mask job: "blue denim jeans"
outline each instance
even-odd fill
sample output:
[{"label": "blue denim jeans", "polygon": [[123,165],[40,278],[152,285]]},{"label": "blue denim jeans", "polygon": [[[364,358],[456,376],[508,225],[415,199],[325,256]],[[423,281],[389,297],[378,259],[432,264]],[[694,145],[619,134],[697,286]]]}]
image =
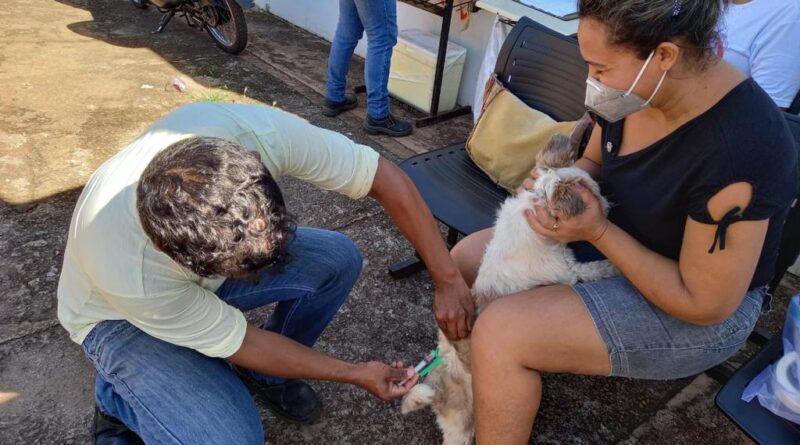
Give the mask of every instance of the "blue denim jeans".
[{"label": "blue denim jeans", "polygon": [[344,101],[346,86],[346,77],[354,50],[365,31],[367,35],[367,52],[365,68],[365,76],[368,101],[367,112],[370,117],[377,119],[385,118],[389,113],[388,81],[392,50],[397,41],[397,25],[396,0],[339,0],[339,18],[329,57],[326,91],[327,98],[333,101]]},{"label": "blue denim jeans", "polygon": [[737,310],[727,319],[712,325],[696,325],[674,318],[651,303],[624,277],[620,276],[596,281],[578,283],[572,287],[582,299],[608,351],[612,376],[654,380],[675,379],[695,375],[723,362],[739,351],[754,328],[759,317],[769,306],[771,298],[767,293],[766,286],[755,288],[747,292]]},{"label": "blue denim jeans", "polygon": [[[226,360],[206,356],[196,351],[156,339],[124,320],[110,320],[99,323],[83,342],[84,351],[97,369],[95,396],[99,410],[119,419],[149,444],[264,444],[264,432],[258,410],[246,388]],[[258,284],[228,278],[217,292],[218,296],[235,307],[246,310],[278,302],[272,316],[263,324],[263,328],[282,334],[308,346],[314,343],[346,299],[361,270],[362,260],[357,248],[349,238],[336,232],[300,227],[287,249],[293,258],[281,274],[263,273]]]}]

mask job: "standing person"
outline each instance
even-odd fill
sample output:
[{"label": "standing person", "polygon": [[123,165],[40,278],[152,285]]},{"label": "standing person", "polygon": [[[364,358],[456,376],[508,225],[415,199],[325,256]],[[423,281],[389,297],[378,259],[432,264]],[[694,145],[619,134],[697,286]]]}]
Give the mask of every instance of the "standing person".
[{"label": "standing person", "polygon": [[[73,212],[58,289],[58,318],[74,342],[79,343],[97,371],[95,392],[97,444],[123,443],[100,440],[136,434],[149,444],[264,444],[264,430],[250,391],[281,417],[299,424],[313,423],[322,413],[322,403],[305,379],[319,379],[356,385],[385,400],[403,395],[417,380],[412,368],[403,369],[401,363],[347,363],[311,349],[344,302],[362,270],[362,258],[355,244],[342,233],[305,227],[295,228],[274,178],[288,175],[357,200],[368,196],[377,200],[428,265],[436,287],[434,303],[439,326],[454,340],[468,336],[473,300],[441,237],[436,223],[410,179],[394,164],[380,157],[377,151],[274,108],[241,104],[195,103],[181,107],[163,118],[103,165],[91,176]],[[260,324],[248,324],[242,312],[275,303],[274,313]],[[376,309],[392,301],[375,301]]]},{"label": "standing person", "polygon": [[323,113],[327,116],[335,116],[342,112],[357,107],[357,100],[355,96],[346,94],[346,77],[354,50],[365,31],[367,35],[367,54],[365,64],[365,76],[367,92],[367,116],[363,125],[365,130],[371,134],[383,134],[395,137],[405,136],[412,133],[411,123],[395,118],[390,112],[388,88],[388,81],[392,50],[396,43],[398,34],[397,21],[396,0],[339,0],[339,18],[329,57],[325,104]]},{"label": "standing person", "polygon": [[800,89],[800,20],[800,0],[733,0],[726,10],[720,25],[724,50],[724,59],[755,80],[781,109],[785,109],[789,107]]},{"label": "standing person", "polygon": [[[587,211],[571,219],[540,205],[527,215],[532,231],[559,242],[587,241],[614,264],[623,275],[593,282],[540,287],[499,299],[480,313],[472,337],[472,362],[477,444],[527,444],[542,398],[542,373],[564,373],[649,379],[674,379],[694,375],[727,360],[743,346],[763,309],[769,307],[767,289],[773,277],[784,223],[798,190],[797,150],[783,115],[760,86],[722,59],[712,50],[724,2],[719,0],[579,0],[578,42],[588,66],[586,104],[599,118],[583,156],[575,165],[601,181],[602,193],[614,203],[607,217],[587,187],[577,187]],[[487,230],[465,237],[452,251],[468,283],[473,281],[491,231]]]}]

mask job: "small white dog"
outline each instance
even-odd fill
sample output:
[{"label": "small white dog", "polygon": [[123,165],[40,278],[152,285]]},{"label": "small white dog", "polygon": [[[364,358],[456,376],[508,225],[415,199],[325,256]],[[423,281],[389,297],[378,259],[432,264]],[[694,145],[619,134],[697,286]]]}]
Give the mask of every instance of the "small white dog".
[{"label": "small white dog", "polygon": [[[580,281],[591,281],[616,275],[618,271],[607,261],[577,263],[572,252],[566,245],[540,236],[530,228],[524,216],[524,210],[533,208],[534,197],[539,197],[548,211],[557,210],[567,217],[581,214],[586,209],[573,185],[580,181],[597,197],[606,214],[609,203],[601,196],[597,183],[584,171],[573,166],[574,153],[566,136],[556,135],[537,157],[538,176],[533,190],[524,190],[506,200],[499,211],[492,239],[488,244],[472,291],[478,313],[496,298],[541,286],[559,283],[574,284]],[[403,415],[431,404],[443,434],[443,445],[470,445],[474,434],[474,424],[469,339],[451,343],[439,330],[439,353],[443,362],[430,372],[423,383],[418,384],[403,398],[401,410]]]}]

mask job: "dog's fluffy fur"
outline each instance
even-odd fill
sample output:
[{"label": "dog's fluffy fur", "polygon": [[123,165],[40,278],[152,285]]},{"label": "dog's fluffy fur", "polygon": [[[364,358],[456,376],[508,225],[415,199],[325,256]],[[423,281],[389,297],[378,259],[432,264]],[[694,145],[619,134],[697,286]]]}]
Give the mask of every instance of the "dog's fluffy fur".
[{"label": "dog's fluffy fur", "polygon": [[[472,291],[478,313],[496,298],[541,286],[559,283],[573,284],[579,281],[591,281],[615,275],[617,270],[607,261],[578,264],[568,246],[540,236],[529,227],[523,212],[533,207],[534,196],[542,197],[550,211],[558,210],[566,217],[582,214],[585,208],[574,186],[579,181],[595,195],[607,213],[609,203],[600,195],[598,186],[585,171],[572,166],[574,154],[569,145],[569,139],[557,134],[537,158],[538,177],[533,190],[525,190],[506,200],[500,209],[492,238],[487,247]],[[405,414],[431,404],[437,416],[437,422],[443,433],[444,445],[469,445],[474,433],[474,424],[469,339],[451,343],[439,330],[439,346],[442,363],[427,376],[424,382],[417,385],[403,398],[401,411]]]}]

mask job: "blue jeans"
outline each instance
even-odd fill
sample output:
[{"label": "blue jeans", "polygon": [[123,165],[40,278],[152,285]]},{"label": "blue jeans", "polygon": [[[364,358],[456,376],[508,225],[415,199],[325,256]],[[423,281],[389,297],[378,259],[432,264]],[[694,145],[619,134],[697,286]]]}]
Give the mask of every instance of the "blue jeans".
[{"label": "blue jeans", "polygon": [[[100,410],[119,419],[149,444],[264,444],[264,432],[258,410],[251,395],[225,359],[208,357],[196,351],[156,339],[124,320],[110,320],[99,323],[84,340],[83,349],[97,370],[95,399]],[[246,310],[278,302],[271,317],[263,324],[263,328],[282,334],[311,347],[346,299],[361,270],[362,258],[351,240],[340,233],[299,227],[295,238],[287,248],[293,259],[280,274],[263,273],[258,284],[228,278],[217,292],[218,296],[235,307]]]},{"label": "blue jeans", "polygon": [[365,31],[367,35],[367,54],[365,68],[365,76],[368,101],[367,112],[370,117],[377,119],[385,118],[389,113],[388,81],[392,50],[397,41],[397,25],[396,0],[339,0],[339,18],[329,57],[326,91],[327,98],[333,101],[344,101],[346,86],[346,77],[354,50]]},{"label": "blue jeans", "polygon": [[651,303],[624,277],[619,276],[596,281],[578,283],[572,287],[582,299],[608,351],[612,376],[641,379],[668,380],[695,375],[723,362],[740,350],[753,330],[760,315],[770,305],[766,287],[760,287],[748,291],[739,307],[730,317],[714,325],[696,325],[674,318]]}]

